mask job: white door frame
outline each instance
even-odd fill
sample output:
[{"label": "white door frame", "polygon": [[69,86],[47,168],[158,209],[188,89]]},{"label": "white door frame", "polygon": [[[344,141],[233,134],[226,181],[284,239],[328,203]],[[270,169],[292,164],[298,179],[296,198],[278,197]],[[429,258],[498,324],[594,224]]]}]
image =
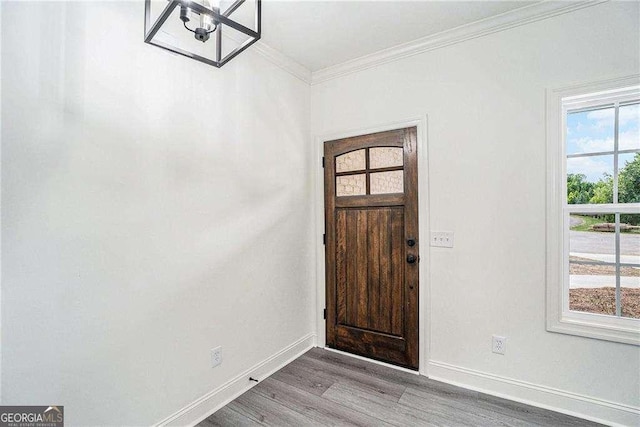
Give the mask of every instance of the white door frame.
[{"label": "white door frame", "polygon": [[315,137],[316,156],[313,165],[313,170],[315,201],[316,302],[316,345],[324,348],[326,344],[326,331],[323,313],[326,306],[325,295],[325,253],[323,241],[324,225],[324,170],[322,166],[322,158],[324,154],[324,142],[332,140],[415,126],[417,127],[418,171],[419,243],[420,241],[419,288],[419,374],[427,375],[427,362],[430,352],[430,327],[431,323],[430,294],[429,219],[428,138],[427,126],[429,117],[425,116],[370,127],[326,133]]}]

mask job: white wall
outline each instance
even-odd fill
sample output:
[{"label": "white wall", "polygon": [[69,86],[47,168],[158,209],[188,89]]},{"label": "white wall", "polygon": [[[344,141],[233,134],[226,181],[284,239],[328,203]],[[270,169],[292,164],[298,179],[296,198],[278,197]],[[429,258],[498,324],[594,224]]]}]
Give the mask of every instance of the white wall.
[{"label": "white wall", "polygon": [[[317,135],[371,127],[428,114],[430,224],[420,224],[433,230],[455,231],[455,249],[429,248],[431,272],[422,284],[431,286],[430,359],[474,373],[466,376],[440,369],[439,375],[463,383],[478,373],[522,383],[590,398],[638,408],[640,401],[640,349],[634,346],[545,332],[545,90],[573,83],[638,73],[640,69],[639,2],[610,2],[429,52],[312,86],[312,132]],[[491,334],[507,336],[507,354],[502,356],[491,353]],[[495,393],[514,394],[505,384],[484,385]],[[558,396],[549,406],[569,410]],[[607,417],[604,401],[602,413],[582,413],[594,417]]]},{"label": "white wall", "polygon": [[[309,167],[314,161],[309,137],[310,88],[249,50],[219,70],[142,43],[143,3],[30,3],[2,2],[2,273],[2,403],[64,403],[69,425],[105,424],[144,425],[156,422],[314,330],[313,322],[311,191]],[[313,86],[312,131],[317,135],[369,127],[428,114],[430,222],[421,227],[455,231],[456,248],[430,250],[431,272],[424,282],[431,286],[430,360],[623,405],[638,406],[640,353],[637,347],[545,332],[544,324],[545,216],[544,89],[639,72],[638,2],[612,2],[487,36]],[[489,352],[492,333],[508,336],[508,354],[500,357]],[[209,369],[209,348],[223,345],[224,365]]]},{"label": "white wall", "polygon": [[[309,122],[310,87],[249,50],[219,70],[143,43],[143,2],[2,2],[2,360],[3,404],[63,404],[69,425],[147,425],[158,421],[313,331],[314,290],[312,282],[311,209]],[[209,349],[223,345],[223,365],[210,369]]]}]

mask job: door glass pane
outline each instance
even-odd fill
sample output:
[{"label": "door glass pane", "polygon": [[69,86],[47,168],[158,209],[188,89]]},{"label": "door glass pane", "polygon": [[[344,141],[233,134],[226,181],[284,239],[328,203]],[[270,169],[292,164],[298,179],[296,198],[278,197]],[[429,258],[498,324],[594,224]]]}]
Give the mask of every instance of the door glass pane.
[{"label": "door glass pane", "polygon": [[365,170],[365,149],[360,149],[362,150],[353,151],[336,157],[336,173],[361,170]]},{"label": "door glass pane", "polygon": [[566,153],[569,154],[592,153],[610,151],[614,151],[614,137],[615,109],[611,107],[594,110],[571,113],[567,113],[566,142],[567,140]]},{"label": "door glass pane", "polygon": [[613,159],[614,155],[606,155],[602,156],[591,156],[567,158],[567,204],[585,204],[590,203],[594,204],[613,203],[613,176],[614,170]]},{"label": "door glass pane", "polygon": [[370,168],[374,169],[377,168],[381,168],[403,166],[403,149],[399,147],[375,147],[370,149]]},{"label": "door glass pane", "polygon": [[619,150],[636,149],[640,149],[640,104],[632,104],[619,107]]},{"label": "door glass pane", "polygon": [[370,193],[373,194],[401,193],[404,191],[403,184],[403,171],[395,171],[372,173],[370,175],[371,182],[370,185]]},{"label": "door glass pane", "polygon": [[356,175],[352,175],[340,176],[336,177],[336,196],[343,196],[366,195],[366,174],[358,174]]},{"label": "door glass pane", "polygon": [[640,214],[621,214],[620,253],[620,262],[633,265],[621,267],[620,277],[621,291],[621,311],[622,317],[640,318]]}]

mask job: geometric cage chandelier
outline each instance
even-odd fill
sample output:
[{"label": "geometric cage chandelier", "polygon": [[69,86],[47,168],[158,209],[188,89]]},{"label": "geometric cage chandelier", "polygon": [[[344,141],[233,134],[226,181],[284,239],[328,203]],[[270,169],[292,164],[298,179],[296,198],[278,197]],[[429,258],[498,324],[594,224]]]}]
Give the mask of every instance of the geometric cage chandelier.
[{"label": "geometric cage chandelier", "polygon": [[216,67],[221,67],[261,38],[261,0],[145,0],[145,42]]}]

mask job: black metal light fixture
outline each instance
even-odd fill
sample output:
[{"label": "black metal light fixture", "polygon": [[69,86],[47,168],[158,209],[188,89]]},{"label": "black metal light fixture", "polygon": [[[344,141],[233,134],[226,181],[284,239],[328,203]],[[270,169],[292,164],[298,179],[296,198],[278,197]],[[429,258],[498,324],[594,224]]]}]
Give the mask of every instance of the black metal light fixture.
[{"label": "black metal light fixture", "polygon": [[260,39],[261,31],[261,0],[145,0],[145,42],[219,68]]}]

